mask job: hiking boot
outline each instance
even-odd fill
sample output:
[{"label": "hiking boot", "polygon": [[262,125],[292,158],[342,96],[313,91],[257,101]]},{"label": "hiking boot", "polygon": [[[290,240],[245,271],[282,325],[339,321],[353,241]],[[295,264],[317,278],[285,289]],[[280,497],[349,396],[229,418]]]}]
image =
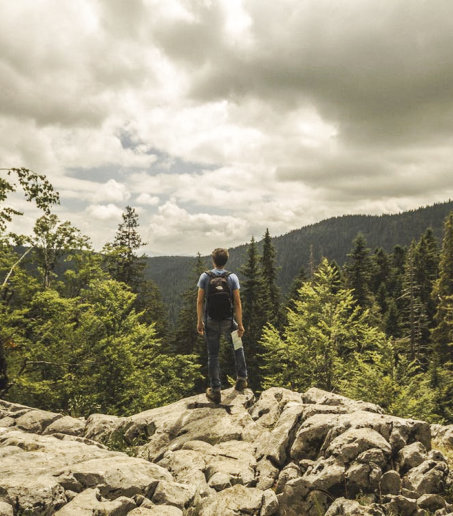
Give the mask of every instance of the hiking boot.
[{"label": "hiking boot", "polygon": [[208,399],[209,400],[217,404],[221,403],[221,390],[219,389],[214,389],[210,387],[206,389],[206,395]]},{"label": "hiking boot", "polygon": [[235,390],[239,391],[243,391],[248,385],[247,379],[245,378],[238,378],[235,385]]}]

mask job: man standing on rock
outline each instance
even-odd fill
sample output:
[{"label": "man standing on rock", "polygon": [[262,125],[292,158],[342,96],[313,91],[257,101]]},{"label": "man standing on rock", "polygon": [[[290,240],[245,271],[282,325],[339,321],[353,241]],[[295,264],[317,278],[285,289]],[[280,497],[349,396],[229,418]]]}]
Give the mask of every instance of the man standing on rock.
[{"label": "man standing on rock", "polygon": [[[220,338],[223,333],[234,350],[234,355],[237,379],[235,389],[242,392],[247,386],[247,372],[243,346],[240,340],[245,332],[242,321],[242,308],[240,296],[240,287],[238,277],[224,268],[229,256],[227,249],[217,248],[211,253],[214,269],[202,273],[198,282],[197,315],[197,329],[198,333],[205,336],[208,354],[208,373],[210,386],[206,390],[207,398],[215,403],[221,403],[221,389],[219,359]],[[234,345],[232,333],[237,330]],[[234,312],[236,320],[232,317]]]}]

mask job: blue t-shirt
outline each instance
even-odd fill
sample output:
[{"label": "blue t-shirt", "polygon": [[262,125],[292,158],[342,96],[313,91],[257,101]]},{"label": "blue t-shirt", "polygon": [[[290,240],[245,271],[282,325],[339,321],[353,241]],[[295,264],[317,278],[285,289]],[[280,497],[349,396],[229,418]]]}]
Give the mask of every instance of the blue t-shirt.
[{"label": "blue t-shirt", "polygon": [[[240,288],[239,280],[236,274],[232,273],[227,277],[227,279],[231,292]],[[200,277],[197,286],[202,289],[206,291],[208,286],[209,281],[209,277],[204,271]],[[228,271],[224,269],[219,269],[213,268],[212,272],[217,275],[220,275]]]}]

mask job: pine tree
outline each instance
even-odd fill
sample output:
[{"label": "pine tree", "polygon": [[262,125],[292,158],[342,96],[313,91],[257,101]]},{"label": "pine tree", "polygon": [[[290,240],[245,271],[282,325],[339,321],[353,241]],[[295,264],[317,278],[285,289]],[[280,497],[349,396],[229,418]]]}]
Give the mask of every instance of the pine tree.
[{"label": "pine tree", "polygon": [[408,250],[406,257],[402,286],[402,299],[404,303],[402,314],[403,338],[401,341],[404,347],[402,351],[408,354],[410,361],[418,360],[416,361],[424,360],[426,350],[423,345],[423,331],[427,323],[425,310],[420,298],[420,292],[421,288],[417,281],[416,266],[415,262],[416,252],[416,244],[413,240]]},{"label": "pine tree", "polygon": [[439,265],[439,276],[434,285],[433,292],[434,299],[437,299],[438,303],[435,319],[436,326],[433,330],[432,335],[434,350],[438,356],[440,364],[445,364],[453,362],[453,212],[447,218],[445,222],[443,239]]},{"label": "pine tree", "polygon": [[346,279],[346,283],[349,288],[353,289],[355,299],[363,310],[372,306],[373,302],[370,286],[372,278],[372,264],[369,250],[366,246],[366,241],[363,235],[359,233],[353,243],[353,248],[348,255],[348,260],[345,266]]},{"label": "pine tree", "polygon": [[143,257],[138,257],[137,252],[145,243],[140,236],[138,216],[134,208],[127,206],[122,215],[123,222],[119,224],[113,243],[106,244],[103,249],[105,266],[112,278],[128,285],[135,294],[137,294],[134,306],[137,312],[141,312],[142,321],[149,324],[155,323],[158,338],[165,337],[168,325],[168,311],[162,300],[161,294],[156,284],[151,279],[145,279],[145,271],[146,263]]},{"label": "pine tree", "polygon": [[145,245],[138,231],[139,224],[138,219],[138,215],[133,207],[127,206],[122,215],[123,222],[119,224],[113,243],[106,244],[103,251],[105,256],[107,268],[112,278],[118,281],[125,283],[131,287],[134,292],[138,292],[138,286],[143,277],[145,263],[143,259],[137,256],[136,251]]},{"label": "pine tree", "polygon": [[172,351],[182,354],[194,354],[198,355],[200,363],[206,365],[204,360],[206,353],[203,337],[198,334],[197,329],[197,294],[198,290],[196,286],[200,276],[206,269],[205,264],[201,257],[200,253],[198,253],[192,271],[190,283],[190,287],[183,293],[183,304],[179,314],[175,330],[171,340],[172,342],[171,347]]},{"label": "pine tree", "polygon": [[[436,310],[436,304],[432,296],[432,291],[434,283],[438,276],[439,270],[439,254],[437,242],[430,227],[422,236],[416,246],[414,260],[415,272],[416,280],[420,288],[420,299],[424,306],[428,318],[429,326],[433,326],[434,315]],[[426,335],[426,342],[430,335]]]},{"label": "pine tree", "polygon": [[305,282],[300,289],[300,299],[295,301],[295,309],[288,312],[288,324],[281,337],[273,326],[267,326],[264,331],[261,343],[265,350],[263,357],[264,387],[280,386],[301,392],[312,386],[328,390],[338,390],[344,376],[348,373],[357,357],[356,353],[365,353],[385,340],[384,334],[369,324],[369,314],[358,307],[354,299],[352,290],[342,288],[337,290],[336,270],[324,258],[315,273],[312,282]]},{"label": "pine tree", "polygon": [[246,279],[242,281],[241,295],[241,299],[243,307],[243,323],[246,331],[243,338],[245,354],[246,358],[251,387],[256,390],[259,386],[260,382],[258,363],[259,342],[266,320],[265,300],[266,296],[265,287],[260,269],[260,259],[257,251],[257,247],[253,236],[247,250],[247,262],[240,270]]},{"label": "pine tree", "polygon": [[294,279],[290,288],[288,296],[288,300],[286,305],[286,309],[295,309],[295,301],[300,299],[299,295],[300,289],[305,282],[309,280],[305,270],[305,266],[302,266],[299,271],[298,275]]},{"label": "pine tree", "polygon": [[276,252],[271,239],[268,228],[266,230],[263,242],[263,253],[260,260],[264,286],[264,308],[266,321],[271,323],[276,326],[280,325],[282,321],[282,317],[280,305],[280,290],[277,284]]},{"label": "pine tree", "polygon": [[434,318],[435,326],[432,331],[433,363],[431,370],[433,381],[438,393],[438,402],[442,414],[448,421],[453,421],[453,211],[445,220],[443,237],[439,265],[439,278],[435,281],[432,293],[434,299],[437,303],[437,308]]}]

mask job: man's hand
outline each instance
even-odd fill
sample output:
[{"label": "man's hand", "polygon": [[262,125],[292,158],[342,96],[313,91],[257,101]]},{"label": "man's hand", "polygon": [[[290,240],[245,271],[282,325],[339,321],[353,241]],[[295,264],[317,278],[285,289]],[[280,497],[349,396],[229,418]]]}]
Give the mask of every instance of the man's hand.
[{"label": "man's hand", "polygon": [[243,325],[238,325],[238,335],[241,339],[244,334],[245,332],[245,329]]},{"label": "man's hand", "polygon": [[200,335],[204,335],[204,325],[202,321],[199,321],[197,324],[197,331]]}]

